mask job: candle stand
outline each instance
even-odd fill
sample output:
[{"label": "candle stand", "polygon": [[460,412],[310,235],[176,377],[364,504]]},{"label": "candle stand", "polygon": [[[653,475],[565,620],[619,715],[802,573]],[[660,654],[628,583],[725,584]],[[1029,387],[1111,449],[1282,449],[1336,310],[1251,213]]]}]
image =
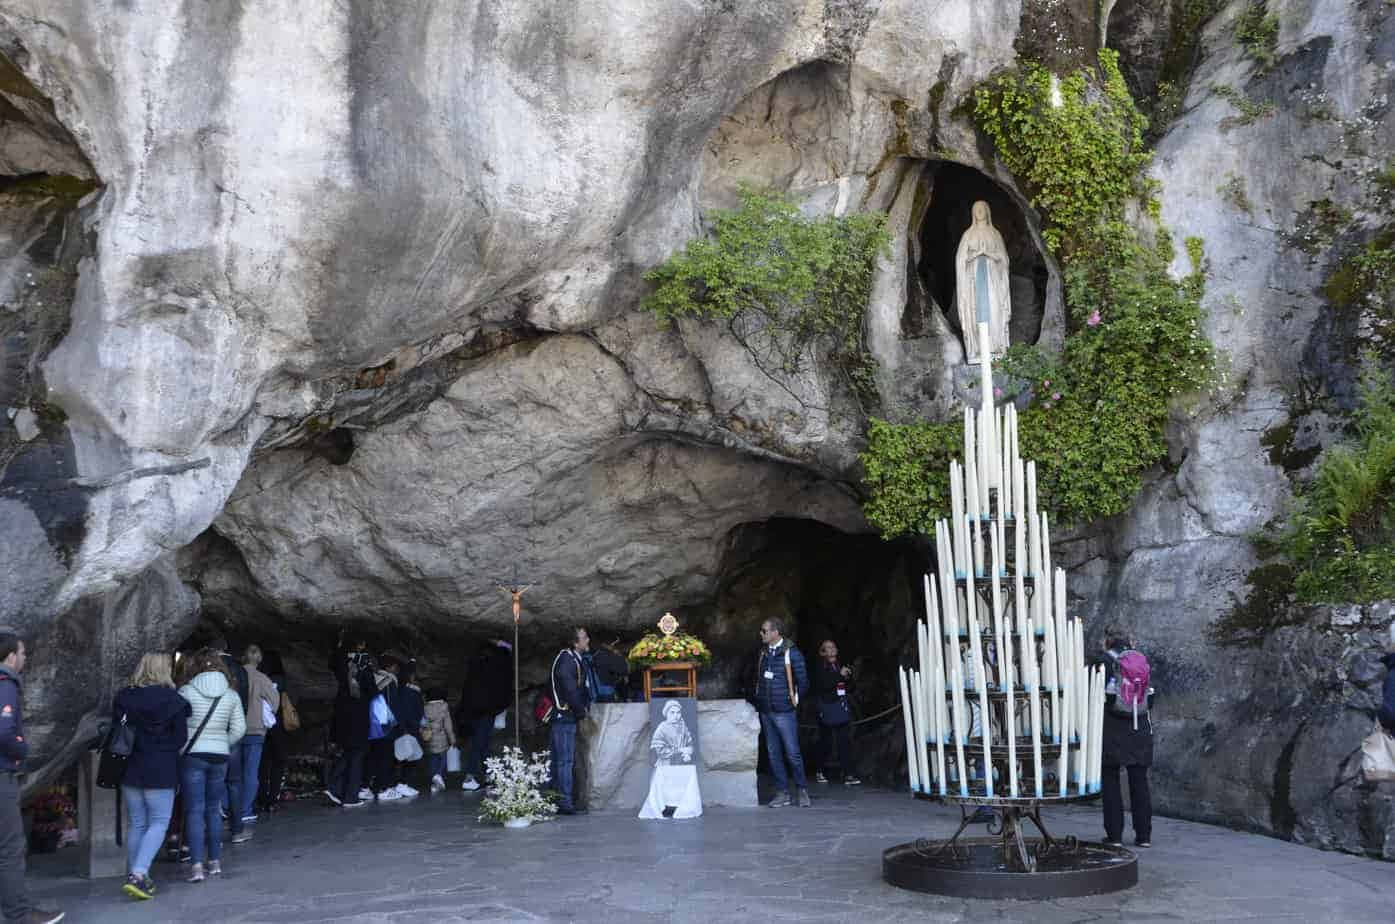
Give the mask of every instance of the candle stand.
[{"label": "candle stand", "polygon": [[[883,878],[897,887],[962,897],[1046,899],[1104,893],[1130,887],[1137,882],[1137,858],[1127,849],[1051,836],[1041,817],[1046,806],[1093,800],[1100,795],[1105,679],[1102,667],[1085,662],[1083,621],[1068,612],[1064,569],[1052,567],[1047,516],[1038,509],[1035,464],[1020,457],[1015,406],[995,407],[988,347],[983,348],[980,409],[964,409],[964,463],[950,462],[950,517],[935,523],[935,557],[924,579],[925,616],[916,623],[917,666],[899,669],[910,791],[915,798],[960,805],[962,823],[948,840],[920,839],[883,852]],[[987,838],[963,836],[985,807],[992,813]],[[988,344],[987,324],[980,324],[980,344]]]}]

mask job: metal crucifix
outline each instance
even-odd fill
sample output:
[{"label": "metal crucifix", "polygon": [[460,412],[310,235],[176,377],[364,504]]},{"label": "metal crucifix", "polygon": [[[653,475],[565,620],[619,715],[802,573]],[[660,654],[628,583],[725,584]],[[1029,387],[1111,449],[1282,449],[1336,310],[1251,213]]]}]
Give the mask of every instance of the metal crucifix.
[{"label": "metal crucifix", "polygon": [[515,745],[521,751],[521,722],[519,656],[519,630],[521,619],[521,598],[524,593],[536,584],[536,582],[523,583],[519,580],[516,567],[512,582],[495,584],[498,589],[509,596],[511,600],[514,626],[513,654],[514,660],[515,722]]}]

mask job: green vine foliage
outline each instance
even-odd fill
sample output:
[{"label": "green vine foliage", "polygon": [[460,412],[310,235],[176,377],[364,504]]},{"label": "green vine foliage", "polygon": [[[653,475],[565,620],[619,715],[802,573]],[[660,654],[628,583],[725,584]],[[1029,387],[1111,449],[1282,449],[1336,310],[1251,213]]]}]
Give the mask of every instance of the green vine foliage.
[{"label": "green vine foliage", "polygon": [[933,532],[935,518],[949,509],[948,467],[951,460],[963,454],[963,427],[956,422],[946,423],[923,422],[907,425],[899,425],[873,418],[867,434],[867,447],[862,456],[869,495],[864,507],[868,520],[879,528],[885,537]]},{"label": "green vine foliage", "polygon": [[815,355],[828,355],[848,377],[854,394],[862,398],[874,393],[875,361],[864,345],[864,322],[878,256],[886,251],[890,240],[881,212],[806,218],[792,201],[776,192],[742,189],[740,207],[711,214],[712,236],[696,239],[644,277],[656,286],[642,304],[664,323],[683,317],[723,321],[769,375],[798,375]]},{"label": "green vine foliage", "polygon": [[1395,597],[1395,385],[1374,354],[1368,354],[1363,364],[1359,407],[1354,419],[1355,435],[1349,442],[1328,448],[1323,454],[1313,481],[1303,493],[1287,530],[1279,542],[1280,551],[1298,568],[1293,583],[1299,602],[1368,602]]},{"label": "green vine foliage", "polygon": [[[1205,269],[1200,239],[1186,241],[1193,272],[1185,280],[1174,280],[1168,270],[1175,248],[1163,231],[1147,241],[1125,220],[1129,203],[1140,199],[1154,212],[1153,191],[1142,173],[1152,157],[1142,143],[1145,121],[1128,95],[1113,51],[1101,50],[1099,70],[1082,70],[1056,81],[1034,64],[992,80],[975,94],[975,116],[1008,168],[1021,179],[1046,220],[1045,238],[1063,267],[1068,333],[1062,355],[1052,358],[1033,347],[1013,347],[999,365],[999,378],[1022,384],[1020,432],[1024,457],[1037,460],[1039,491],[1058,522],[1077,523],[1124,512],[1140,489],[1142,473],[1166,458],[1164,429],[1172,401],[1210,385],[1215,367],[1212,351],[1202,332],[1201,298]],[[903,428],[903,433],[879,432],[876,425],[863,459],[871,495],[865,510],[886,538],[925,528],[947,509],[941,479],[951,440],[931,425]],[[921,472],[900,457],[919,440],[930,443]]]},{"label": "green vine foliage", "polygon": [[1261,73],[1271,67],[1275,61],[1279,22],[1278,15],[1268,13],[1265,0],[1257,0],[1248,5],[1236,20],[1235,33],[1235,40],[1247,53],[1259,63]]}]

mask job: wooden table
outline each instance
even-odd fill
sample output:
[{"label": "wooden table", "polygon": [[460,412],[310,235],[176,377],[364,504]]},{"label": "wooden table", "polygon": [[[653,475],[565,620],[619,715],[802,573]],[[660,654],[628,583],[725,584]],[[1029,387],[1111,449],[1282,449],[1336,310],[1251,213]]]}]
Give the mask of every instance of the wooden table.
[{"label": "wooden table", "polygon": [[[650,701],[652,693],[657,692],[662,696],[683,696],[696,697],[696,675],[698,663],[689,661],[660,662],[643,670],[643,689],[645,702]],[[676,685],[665,685],[656,689],[653,684],[653,674],[676,673],[683,675],[683,683]]]}]

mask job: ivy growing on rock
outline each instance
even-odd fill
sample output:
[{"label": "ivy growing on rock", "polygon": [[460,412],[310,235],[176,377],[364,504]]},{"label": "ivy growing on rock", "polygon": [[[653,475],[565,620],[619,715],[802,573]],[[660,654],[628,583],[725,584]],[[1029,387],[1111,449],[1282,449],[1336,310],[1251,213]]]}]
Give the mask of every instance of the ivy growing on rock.
[{"label": "ivy growing on rock", "polygon": [[[1139,490],[1143,472],[1166,458],[1164,429],[1173,401],[1208,386],[1214,369],[1212,349],[1201,332],[1204,264],[1200,239],[1186,241],[1193,272],[1180,282],[1168,273],[1175,247],[1161,229],[1145,240],[1127,219],[1130,202],[1141,201],[1156,215],[1154,192],[1144,174],[1152,156],[1143,143],[1144,120],[1125,88],[1114,51],[1101,50],[1098,70],[1084,69],[1059,79],[1034,64],[992,79],[976,91],[974,112],[978,123],[1045,217],[1044,237],[1064,271],[1068,337],[1059,358],[1030,347],[1014,347],[1000,366],[1002,374],[1024,384],[1020,425],[1023,455],[1037,460],[1040,489],[1057,519],[1071,524],[1124,512]],[[945,512],[944,465],[957,423],[908,427],[875,423],[863,458],[871,498],[865,507],[870,521],[889,537],[925,528]],[[919,468],[906,456],[916,449],[925,453]]]},{"label": "ivy growing on rock", "polygon": [[685,317],[726,322],[731,333],[746,347],[763,371],[776,378],[801,374],[815,355],[828,355],[849,380],[854,395],[863,398],[874,393],[875,360],[866,349],[863,330],[878,256],[886,250],[890,239],[882,213],[858,213],[845,216],[804,217],[793,202],[778,193],[745,188],[738,208],[713,212],[711,237],[696,239],[644,277],[657,286],[642,304],[664,323]]},{"label": "ivy growing on rock", "polygon": [[1272,66],[1275,60],[1279,22],[1278,15],[1268,13],[1265,0],[1257,0],[1248,5],[1236,20],[1235,31],[1235,40],[1244,49],[1247,54],[1258,62],[1261,72]]}]

